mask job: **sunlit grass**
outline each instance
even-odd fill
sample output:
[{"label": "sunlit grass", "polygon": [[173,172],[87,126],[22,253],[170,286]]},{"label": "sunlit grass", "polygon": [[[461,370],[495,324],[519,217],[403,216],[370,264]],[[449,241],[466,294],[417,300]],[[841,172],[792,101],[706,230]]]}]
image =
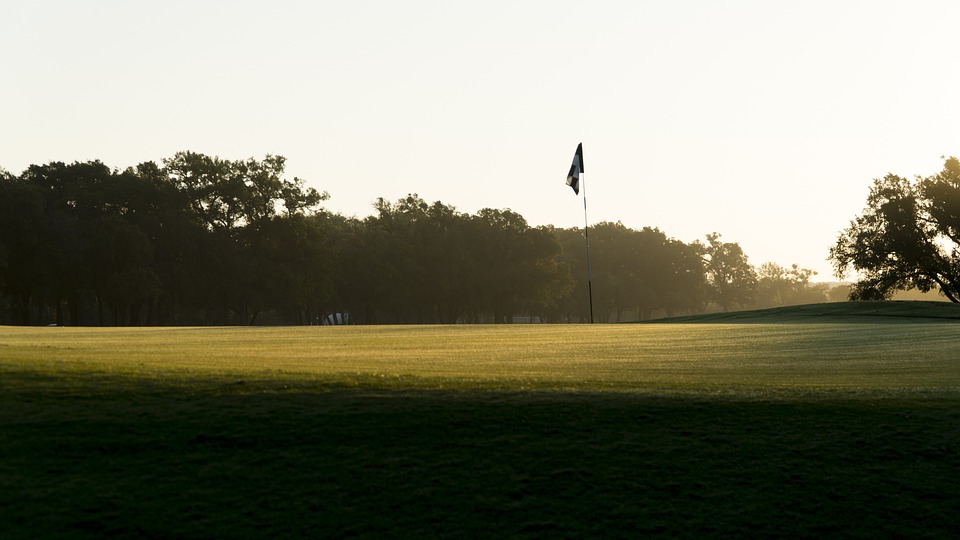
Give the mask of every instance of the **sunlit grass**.
[{"label": "sunlit grass", "polygon": [[393,387],[531,387],[581,390],[682,389],[690,391],[744,390],[953,391],[960,389],[960,326],[949,324],[833,324],[779,325],[608,325],[586,326],[556,325],[327,327],[259,328],[0,328],[0,367],[6,370],[37,371],[66,375],[86,372],[145,377],[220,377],[263,380],[277,379]]}]

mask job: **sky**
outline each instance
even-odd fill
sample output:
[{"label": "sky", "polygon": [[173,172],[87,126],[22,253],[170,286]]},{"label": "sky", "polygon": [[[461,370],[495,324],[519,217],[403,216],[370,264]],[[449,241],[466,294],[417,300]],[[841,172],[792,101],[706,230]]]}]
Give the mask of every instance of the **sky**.
[{"label": "sky", "polygon": [[[395,200],[412,192],[472,214],[483,208],[510,208],[535,225],[584,227],[584,193],[589,223],[618,221],[631,228],[654,227],[687,243],[714,232],[742,247],[752,263],[796,264],[817,271],[816,281],[834,281],[827,255],[839,232],[862,210],[872,180],[890,173],[908,177],[933,175],[943,168],[942,156],[960,156],[960,74],[956,36],[960,3],[953,0],[709,1],[372,1],[103,1],[9,0],[0,19],[0,167],[17,174],[32,164],[97,160],[120,169],[188,150],[234,160],[276,154],[287,157],[287,174],[331,195],[324,208],[350,216],[368,216],[377,197]],[[563,184],[578,142],[584,148],[584,189],[579,197]]]}]

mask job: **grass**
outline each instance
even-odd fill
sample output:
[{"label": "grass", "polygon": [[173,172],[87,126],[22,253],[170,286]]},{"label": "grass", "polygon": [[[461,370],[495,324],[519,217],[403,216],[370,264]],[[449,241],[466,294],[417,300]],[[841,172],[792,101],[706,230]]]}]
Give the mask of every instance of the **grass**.
[{"label": "grass", "polygon": [[184,379],[189,386],[198,376],[240,380],[287,378],[294,384],[319,383],[353,386],[430,389],[447,388],[554,389],[576,391],[619,390],[665,392],[765,392],[843,390],[852,392],[953,391],[960,387],[960,326],[945,324],[850,324],[740,325],[553,325],[237,328],[17,328],[0,329],[0,365],[9,372],[20,370],[47,374],[61,387],[70,379],[94,373],[140,378]]},{"label": "grass", "polygon": [[129,329],[0,328],[0,537],[9,538],[487,537],[874,537],[954,538],[960,518],[960,325],[933,323],[895,324],[890,319],[875,323],[556,326]]},{"label": "grass", "polygon": [[960,305],[939,301],[872,301],[870,302],[847,302],[812,304],[776,308],[687,316],[649,321],[653,323],[760,323],[768,324],[808,322],[823,323],[845,322],[850,323],[885,323],[904,324],[916,322],[942,322],[953,323],[960,322]]}]

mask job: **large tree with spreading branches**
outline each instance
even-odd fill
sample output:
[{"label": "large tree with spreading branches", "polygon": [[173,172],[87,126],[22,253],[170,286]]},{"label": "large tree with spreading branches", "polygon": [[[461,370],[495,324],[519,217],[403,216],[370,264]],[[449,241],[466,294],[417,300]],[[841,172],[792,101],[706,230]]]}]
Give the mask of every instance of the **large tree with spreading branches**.
[{"label": "large tree with spreading branches", "polygon": [[874,181],[862,214],[854,219],[840,235],[830,252],[830,258],[839,277],[852,270],[858,273],[859,279],[851,289],[851,300],[875,300],[888,298],[897,290],[917,289],[923,292],[937,290],[952,302],[960,302],[960,161],[953,157],[945,160],[943,171],[929,177],[910,180],[891,174]]}]

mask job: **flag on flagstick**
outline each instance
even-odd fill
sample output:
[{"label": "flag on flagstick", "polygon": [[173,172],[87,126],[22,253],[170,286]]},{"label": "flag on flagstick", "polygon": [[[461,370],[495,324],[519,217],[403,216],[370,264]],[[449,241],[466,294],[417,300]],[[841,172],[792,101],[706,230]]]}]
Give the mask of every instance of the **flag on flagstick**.
[{"label": "flag on flagstick", "polygon": [[582,150],[582,143],[579,143],[565,184],[569,186],[574,190],[575,194],[579,195],[579,189],[580,173],[584,172]]},{"label": "flag on flagstick", "polygon": [[[579,143],[577,147],[569,173],[566,181],[566,185],[570,186],[574,191],[576,195],[579,195],[580,187],[580,175],[584,172],[584,168],[582,150],[582,143]],[[590,319],[591,325],[594,321],[594,317],[592,297],[592,283],[589,242],[589,222],[587,216],[587,203],[585,194],[583,199],[584,209],[584,234],[586,250],[588,295],[590,312]]]}]

